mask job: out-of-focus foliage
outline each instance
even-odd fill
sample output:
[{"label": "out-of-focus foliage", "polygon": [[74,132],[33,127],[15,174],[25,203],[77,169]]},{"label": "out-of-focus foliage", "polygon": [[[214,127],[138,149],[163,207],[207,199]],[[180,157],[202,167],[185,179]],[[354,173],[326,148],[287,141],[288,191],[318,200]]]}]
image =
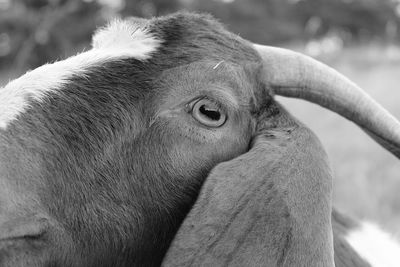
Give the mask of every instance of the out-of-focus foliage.
[{"label": "out-of-focus foliage", "polygon": [[397,2],[389,0],[274,0],[238,0],[225,5],[223,1],[193,1],[194,9],[208,11],[217,16],[233,30],[239,32],[244,37],[263,43],[274,43],[295,40],[305,40],[316,37],[322,36],[332,31],[340,32],[344,38],[349,38],[355,40],[377,38],[391,38],[396,35],[399,24],[399,18],[396,12]]},{"label": "out-of-focus foliage", "polygon": [[[90,42],[90,37],[95,28],[102,25],[112,18],[118,16],[138,16],[147,18],[162,15],[183,9],[210,13],[221,20],[229,29],[243,37],[259,43],[272,44],[297,41],[305,43],[310,40],[327,38],[328,43],[334,45],[353,42],[374,40],[396,42],[398,41],[400,6],[399,0],[241,0],[103,0],[0,0],[0,68],[13,69],[20,72],[28,68],[33,68],[45,63],[76,52],[88,47]],[[314,53],[316,48],[311,45],[309,50]]]}]

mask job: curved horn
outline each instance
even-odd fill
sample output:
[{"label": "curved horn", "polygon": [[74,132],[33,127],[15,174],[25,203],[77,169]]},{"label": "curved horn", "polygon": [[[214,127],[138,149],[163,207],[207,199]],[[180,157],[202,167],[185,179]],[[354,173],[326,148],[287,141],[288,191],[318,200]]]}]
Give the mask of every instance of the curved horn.
[{"label": "curved horn", "polygon": [[374,139],[398,158],[400,158],[400,125],[399,121],[354,83],[335,70],[305,55],[285,49],[254,44],[254,48],[258,51],[263,61],[263,76],[264,82],[270,86],[277,95],[296,98],[301,98],[320,105],[337,113],[356,123]]}]

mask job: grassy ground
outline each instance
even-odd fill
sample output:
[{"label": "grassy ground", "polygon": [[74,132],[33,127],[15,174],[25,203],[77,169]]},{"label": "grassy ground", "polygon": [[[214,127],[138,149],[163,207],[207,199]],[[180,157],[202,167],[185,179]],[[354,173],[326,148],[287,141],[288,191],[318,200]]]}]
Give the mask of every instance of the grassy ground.
[{"label": "grassy ground", "polygon": [[[337,208],[358,218],[363,218],[377,222],[400,238],[400,161],[384,150],[353,124],[333,113],[325,110],[315,105],[298,100],[286,99],[280,99],[287,108],[317,133],[329,154],[335,174],[334,185],[334,203]],[[398,55],[391,50],[375,47],[349,48],[326,61],[357,83],[398,118],[400,118],[400,61]],[[13,74],[6,74],[0,75],[0,85],[5,83]]]}]

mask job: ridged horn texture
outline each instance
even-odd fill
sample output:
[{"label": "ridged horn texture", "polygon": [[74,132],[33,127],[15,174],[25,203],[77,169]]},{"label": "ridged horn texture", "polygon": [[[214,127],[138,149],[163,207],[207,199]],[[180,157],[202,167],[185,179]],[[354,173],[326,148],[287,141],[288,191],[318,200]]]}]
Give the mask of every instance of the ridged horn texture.
[{"label": "ridged horn texture", "polygon": [[400,158],[400,124],[398,120],[353,82],[332,68],[305,55],[285,49],[254,44],[254,47],[262,57],[264,70],[263,75],[264,82],[273,90],[276,95],[304,99],[322,106],[335,112],[356,123],[374,139],[398,158]]}]

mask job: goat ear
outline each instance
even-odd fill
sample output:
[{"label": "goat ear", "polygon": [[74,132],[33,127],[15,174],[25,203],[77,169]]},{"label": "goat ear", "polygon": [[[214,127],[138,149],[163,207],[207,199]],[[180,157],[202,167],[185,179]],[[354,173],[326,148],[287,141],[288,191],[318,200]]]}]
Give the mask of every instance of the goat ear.
[{"label": "goat ear", "polygon": [[311,131],[292,118],[283,108],[279,107],[280,113],[276,118],[277,126],[273,129],[264,129],[260,128],[251,148],[248,152],[230,161],[219,164],[213,169],[203,185],[197,201],[181,226],[163,262],[163,266],[175,266],[204,265],[213,266],[228,265],[233,262],[238,266],[258,265],[269,266],[334,266],[333,255],[333,243],[331,223],[331,201],[332,179],[325,153],[318,140]]}]

